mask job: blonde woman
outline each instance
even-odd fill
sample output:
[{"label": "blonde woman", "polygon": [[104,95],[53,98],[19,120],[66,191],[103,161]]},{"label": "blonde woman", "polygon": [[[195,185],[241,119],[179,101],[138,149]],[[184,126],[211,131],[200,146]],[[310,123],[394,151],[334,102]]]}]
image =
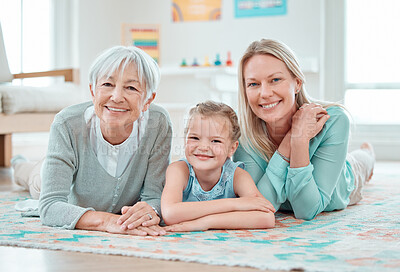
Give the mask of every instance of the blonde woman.
[{"label": "blonde woman", "polygon": [[239,147],[235,154],[234,160],[242,161],[262,194],[278,209],[293,211],[296,218],[310,220],[323,211],[342,209],[361,200],[361,190],[364,183],[371,178],[374,164],[374,155],[372,146],[366,143],[358,150],[347,155],[350,121],[341,105],[314,101],[307,94],[305,88],[305,79],[294,53],[284,44],[275,40],[261,39],[250,44],[239,64],[239,108],[238,113],[242,134]]}]

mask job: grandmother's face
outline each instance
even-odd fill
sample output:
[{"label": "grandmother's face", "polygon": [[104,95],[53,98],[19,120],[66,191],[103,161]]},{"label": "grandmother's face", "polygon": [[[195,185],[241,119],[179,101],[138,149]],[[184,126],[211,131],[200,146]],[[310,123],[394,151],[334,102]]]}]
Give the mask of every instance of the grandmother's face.
[{"label": "grandmother's face", "polygon": [[91,85],[90,87],[91,93],[96,115],[99,117],[101,129],[112,129],[116,133],[121,132],[121,135],[132,131],[133,124],[139,117],[141,112],[145,112],[154,98],[154,95],[148,99],[146,99],[146,88],[140,84],[136,65],[132,64],[127,65],[122,75],[119,68],[109,77],[106,76],[97,80],[95,91]]}]

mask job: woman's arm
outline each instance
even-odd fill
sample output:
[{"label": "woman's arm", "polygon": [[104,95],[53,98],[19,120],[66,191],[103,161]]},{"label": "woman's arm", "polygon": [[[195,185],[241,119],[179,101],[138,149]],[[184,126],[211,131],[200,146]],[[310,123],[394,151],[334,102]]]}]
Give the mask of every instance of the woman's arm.
[{"label": "woman's arm", "polygon": [[305,104],[296,112],[292,118],[292,125],[290,133],[290,167],[293,168],[306,167],[310,162],[309,150],[310,140],[313,138],[321,131],[323,127],[326,122],[330,117],[327,113],[326,109],[323,108],[319,105],[312,103],[310,104]]},{"label": "woman's arm", "polygon": [[42,223],[49,226],[56,226],[74,230],[76,224],[81,216],[88,211],[93,210],[92,208],[84,208],[74,205],[68,203],[68,198],[71,188],[73,179],[77,166],[77,156],[75,152],[74,140],[71,136],[71,130],[65,123],[61,116],[57,115],[51,127],[47,155],[41,170],[42,178],[42,185],[39,203],[39,211]]},{"label": "woman's arm", "polygon": [[182,202],[182,193],[186,186],[189,176],[189,170],[185,162],[180,161],[171,164],[167,169],[166,178],[166,184],[162,196],[161,202],[163,219],[167,225],[175,224],[196,219],[202,217],[212,214],[217,214],[234,211],[252,210],[269,211],[266,204],[266,201],[260,198],[257,199],[253,197],[245,198],[230,198],[207,201],[189,202]]},{"label": "woman's arm", "polygon": [[[350,124],[348,118],[342,109],[336,107],[327,111],[331,117],[326,123],[324,128],[312,141],[306,154],[309,160],[311,153],[311,160],[304,166],[303,158],[295,159],[303,155],[305,151],[298,149],[298,145],[294,144],[292,146],[291,167],[289,167],[285,188],[289,200],[296,217],[308,220],[312,219],[326,208],[330,204],[333,193],[336,187],[346,159]],[[292,160],[294,160],[294,164],[292,167]]]}]

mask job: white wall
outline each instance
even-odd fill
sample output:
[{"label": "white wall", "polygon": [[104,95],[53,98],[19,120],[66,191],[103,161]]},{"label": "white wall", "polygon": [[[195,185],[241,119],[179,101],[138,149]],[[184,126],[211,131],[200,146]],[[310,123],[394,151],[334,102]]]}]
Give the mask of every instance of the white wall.
[{"label": "white wall", "polygon": [[[88,71],[91,63],[100,52],[112,46],[122,44],[122,24],[160,24],[160,50],[162,74],[161,82],[155,102],[162,104],[169,110],[174,127],[174,135],[172,152],[175,159],[183,155],[183,132],[184,122],[183,114],[188,109],[189,105],[208,99],[223,101],[235,108],[237,100],[237,76],[231,72],[211,71],[199,75],[196,71],[182,74],[174,72],[184,57],[190,65],[195,56],[200,63],[204,62],[204,57],[208,56],[211,63],[218,52],[225,61],[227,52],[231,52],[234,65],[236,65],[244,51],[251,42],[263,38],[277,39],[284,42],[296,52],[301,64],[307,68],[309,61],[313,62],[317,65],[316,72],[306,71],[307,87],[309,93],[316,98],[323,98],[321,71],[322,60],[324,51],[321,47],[324,41],[324,1],[316,0],[288,0],[287,14],[283,16],[245,18],[235,19],[234,14],[233,0],[222,0],[222,11],[221,20],[209,22],[188,22],[172,23],[171,0],[80,0],[67,1],[68,7],[62,6],[61,10],[71,9],[71,16],[62,20],[70,20],[71,26],[65,29],[71,36],[69,40],[71,60],[72,64],[80,69],[82,87],[87,87],[88,81]],[[227,90],[221,91],[221,86]]]},{"label": "white wall", "polygon": [[[178,67],[183,57],[190,63],[195,56],[201,63],[206,55],[212,60],[216,54],[220,53],[222,58],[226,58],[226,52],[231,51],[234,64],[238,63],[239,58],[251,41],[263,38],[272,38],[282,40],[296,52],[300,59],[313,59],[319,63],[322,52],[321,47],[321,38],[323,14],[320,12],[322,5],[320,0],[288,0],[288,11],[286,16],[279,16],[247,18],[238,19],[234,18],[233,0],[223,0],[222,17],[220,21],[206,22],[189,22],[173,23],[171,17],[171,0],[148,0],[144,1],[134,0],[87,0],[81,1],[75,0],[73,6],[75,16],[79,21],[78,33],[71,34],[78,37],[75,45],[77,49],[74,58],[78,62],[73,64],[81,69],[81,80],[83,85],[87,85],[87,72],[91,63],[98,53],[107,48],[121,43],[121,23],[146,24],[159,24],[161,28],[161,67]],[[310,73],[308,77],[307,87],[310,94],[315,97],[320,98],[320,74]],[[164,83],[160,89],[157,99],[161,101],[172,98],[174,88],[167,88]],[[195,86],[186,86],[188,94]]]}]

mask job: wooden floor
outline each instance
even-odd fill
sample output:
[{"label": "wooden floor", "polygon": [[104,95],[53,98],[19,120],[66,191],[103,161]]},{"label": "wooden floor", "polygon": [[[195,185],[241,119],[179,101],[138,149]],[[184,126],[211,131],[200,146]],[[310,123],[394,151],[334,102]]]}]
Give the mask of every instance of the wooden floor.
[{"label": "wooden floor", "polygon": [[[257,269],[238,267],[217,266],[195,263],[191,263],[175,261],[166,261],[144,258],[84,253],[49,250],[8,247],[0,246],[0,271],[48,271],[55,271],[59,272],[66,271],[78,271],[82,269],[86,271],[117,271],[121,272],[126,271],[137,271],[156,272],[171,271],[178,272],[182,271],[199,272],[211,271],[226,272],[239,272],[261,271]],[[10,191],[21,190],[20,187],[12,183],[12,170],[9,168],[0,168],[0,191]]]}]

